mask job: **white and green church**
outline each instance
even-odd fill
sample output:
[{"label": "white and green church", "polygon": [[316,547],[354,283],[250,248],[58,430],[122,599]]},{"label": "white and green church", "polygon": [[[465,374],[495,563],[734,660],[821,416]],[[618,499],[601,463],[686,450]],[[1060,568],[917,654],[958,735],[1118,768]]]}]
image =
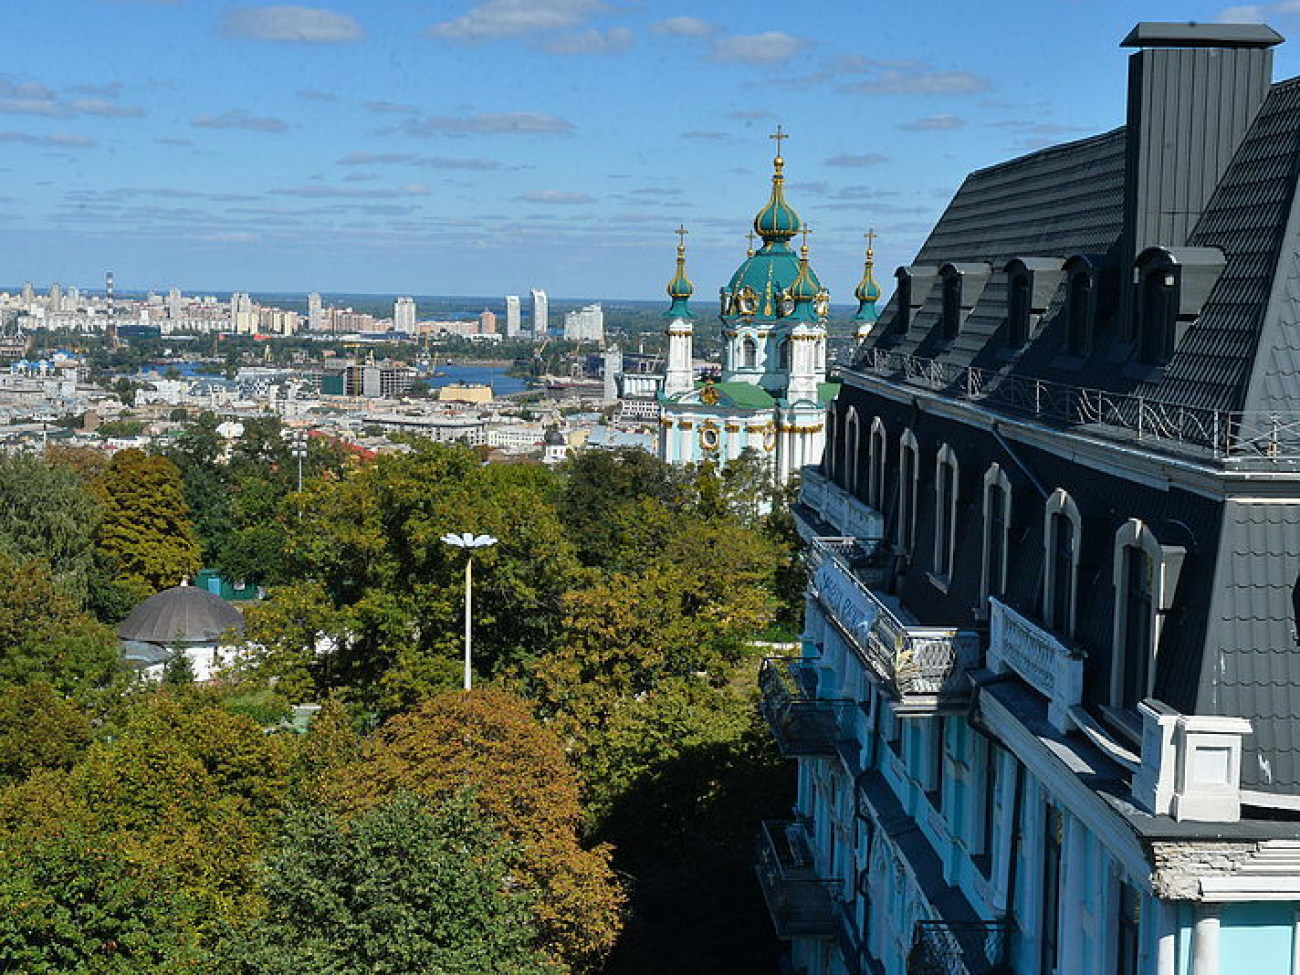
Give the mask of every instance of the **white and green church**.
[{"label": "white and green church", "polygon": [[[805,465],[819,463],[826,438],[826,408],[839,386],[826,381],[828,293],[809,264],[806,239],[797,256],[789,241],[806,230],[797,212],[786,202],[780,140],[786,136],[779,132],[770,199],[754,218],[753,227],[763,244],[756,252],[752,248],[721,293],[722,364],[719,378],[698,381],[693,363],[694,315],[688,304],[694,288],[686,274],[684,241],[678,244],[676,273],[668,285],[668,354],[663,384],[657,396],[661,407],[659,454],[667,463],[684,464],[712,461],[722,465],[751,449],[770,465],[776,483],[783,484]],[[856,293],[861,306],[855,320],[860,330],[869,330],[880,291],[872,277],[870,250],[866,271]]]}]

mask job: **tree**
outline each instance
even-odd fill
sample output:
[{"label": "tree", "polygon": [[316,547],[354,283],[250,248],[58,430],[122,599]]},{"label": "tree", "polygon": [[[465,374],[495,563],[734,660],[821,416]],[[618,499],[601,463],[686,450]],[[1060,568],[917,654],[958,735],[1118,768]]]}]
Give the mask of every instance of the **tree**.
[{"label": "tree", "polygon": [[88,584],[94,568],[94,536],[102,515],[101,505],[71,468],[35,456],[14,454],[0,456],[0,550],[19,558],[39,557],[47,561],[55,578],[67,584],[71,593],[80,593]]},{"label": "tree", "polygon": [[118,452],[96,485],[105,509],[97,540],[99,548],[115,562],[118,577],[124,582],[135,586],[146,595],[177,584],[200,569],[200,551],[190,522],[179,469],[164,457],[147,455],[135,448]]},{"label": "tree", "polygon": [[534,720],[525,701],[498,689],[477,689],[471,692],[456,691],[430,697],[412,712],[389,719],[364,746],[360,760],[325,777],[321,792],[337,809],[359,811],[377,806],[402,790],[440,800],[470,788],[479,808],[520,851],[517,875],[523,888],[538,895],[537,909],[544,945],[553,955],[574,969],[595,970],[613,945],[620,926],[619,911],[623,897],[610,869],[607,848],[584,849],[577,840],[582,814],[577,779],[556,736]]},{"label": "tree", "polygon": [[68,769],[83,754],[91,739],[90,717],[81,707],[61,695],[47,682],[0,687],[0,784],[24,779],[38,769]]},{"label": "tree", "polygon": [[377,975],[477,975],[488,972],[543,975],[560,971],[541,953],[533,895],[511,882],[518,852],[501,839],[467,794],[456,794],[437,804],[401,793],[347,822],[322,810],[299,810],[291,815],[267,859],[263,893],[270,909],[265,917],[231,937],[229,971],[247,975],[327,975],[363,971]]}]

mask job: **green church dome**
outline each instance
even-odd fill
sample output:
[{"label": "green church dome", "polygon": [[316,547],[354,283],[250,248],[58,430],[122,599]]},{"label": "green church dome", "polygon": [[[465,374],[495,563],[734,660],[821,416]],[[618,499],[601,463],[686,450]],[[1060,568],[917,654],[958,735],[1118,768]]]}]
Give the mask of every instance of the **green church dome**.
[{"label": "green church dome", "polygon": [[677,252],[676,273],[667,286],[667,292],[672,300],[669,309],[664,313],[665,317],[678,318],[689,318],[694,317],[688,306],[688,299],[692,296],[694,288],[685,271],[685,255],[684,236],[688,231],[682,226],[678,228],[679,241]]},{"label": "green church dome", "polygon": [[874,255],[873,244],[875,233],[873,229],[867,234],[868,242],[863,276],[854,293],[859,302],[859,308],[852,321],[870,323],[878,320],[878,311],[875,305],[881,295],[881,290],[874,277]]}]

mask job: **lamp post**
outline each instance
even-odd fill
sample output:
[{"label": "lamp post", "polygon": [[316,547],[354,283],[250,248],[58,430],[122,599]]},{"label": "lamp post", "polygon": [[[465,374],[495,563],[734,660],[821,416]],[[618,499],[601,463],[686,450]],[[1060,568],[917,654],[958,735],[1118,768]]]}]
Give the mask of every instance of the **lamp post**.
[{"label": "lamp post", "polygon": [[294,434],[292,442],[292,453],[297,462],[297,489],[300,494],[303,488],[303,466],[307,451],[307,437],[305,432],[300,431]]},{"label": "lamp post", "polygon": [[465,585],[464,660],[464,674],[463,687],[465,691],[471,690],[472,678],[471,662],[472,634],[472,550],[493,546],[498,541],[495,537],[485,534],[475,535],[466,532],[458,534],[448,533],[440,539],[448,545],[466,550]]}]

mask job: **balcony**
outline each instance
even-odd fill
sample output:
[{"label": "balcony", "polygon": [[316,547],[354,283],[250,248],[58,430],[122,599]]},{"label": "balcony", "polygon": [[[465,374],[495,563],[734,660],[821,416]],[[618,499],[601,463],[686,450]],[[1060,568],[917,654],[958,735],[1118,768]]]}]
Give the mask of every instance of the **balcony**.
[{"label": "balcony", "polygon": [[757,875],[778,938],[789,939],[799,937],[834,938],[837,927],[836,893],[840,880],[819,877],[815,868],[810,840],[804,823],[796,821],[764,821],[759,832]]},{"label": "balcony", "polygon": [[979,634],[951,627],[916,626],[906,621],[901,607],[896,601],[881,595],[859,576],[866,574],[871,579],[870,569],[861,570],[846,556],[842,539],[813,539],[809,544],[809,560],[813,570],[809,586],[840,632],[895,699],[897,714],[923,714],[964,702],[970,692],[964,672],[979,663]]},{"label": "balcony", "polygon": [[836,534],[867,539],[877,539],[883,535],[884,527],[883,515],[832,481],[816,466],[801,469],[802,480],[799,501],[795,508],[799,529],[805,538],[826,534],[828,528]]},{"label": "balcony", "polygon": [[997,675],[1013,671],[1049,700],[1048,719],[1057,731],[1066,732],[1074,726],[1068,712],[1080,703],[1082,697],[1084,660],[1081,655],[1069,649],[1051,633],[996,598],[990,598],[990,641],[987,658],[987,667]]},{"label": "balcony", "polygon": [[781,753],[786,757],[833,757],[844,747],[847,734],[845,723],[854,703],[845,699],[822,698],[818,695],[816,661],[806,658],[768,658],[763,661],[759,676],[761,695],[760,709],[772,732]]},{"label": "balcony", "polygon": [[1008,963],[1009,923],[1002,921],[953,923],[938,921],[921,921],[916,924],[912,949],[909,955],[906,970],[909,975],[1009,975],[1011,969]]}]

